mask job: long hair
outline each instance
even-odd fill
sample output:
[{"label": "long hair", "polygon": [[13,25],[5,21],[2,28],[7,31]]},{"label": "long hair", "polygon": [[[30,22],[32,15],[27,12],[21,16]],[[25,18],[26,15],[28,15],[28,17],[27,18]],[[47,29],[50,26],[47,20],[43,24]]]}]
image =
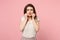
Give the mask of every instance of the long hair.
[{"label": "long hair", "polygon": [[32,7],[33,8],[33,12],[35,15],[34,19],[37,19],[36,11],[34,6],[31,4],[27,4],[24,9],[24,15],[27,11],[27,7]]}]

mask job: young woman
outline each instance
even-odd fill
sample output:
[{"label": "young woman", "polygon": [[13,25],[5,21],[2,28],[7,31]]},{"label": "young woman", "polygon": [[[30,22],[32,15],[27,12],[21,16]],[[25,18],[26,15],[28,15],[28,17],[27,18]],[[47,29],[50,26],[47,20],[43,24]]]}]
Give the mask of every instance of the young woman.
[{"label": "young woman", "polygon": [[24,9],[24,15],[21,19],[20,25],[20,29],[22,33],[22,40],[38,40],[36,38],[36,34],[39,30],[39,23],[40,21],[38,17],[37,19],[36,10],[35,12],[35,7],[31,4],[27,4]]}]

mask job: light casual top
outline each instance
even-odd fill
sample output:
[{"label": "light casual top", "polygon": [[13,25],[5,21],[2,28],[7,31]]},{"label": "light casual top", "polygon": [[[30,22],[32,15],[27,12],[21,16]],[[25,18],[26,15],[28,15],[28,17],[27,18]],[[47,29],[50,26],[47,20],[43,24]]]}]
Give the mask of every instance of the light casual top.
[{"label": "light casual top", "polygon": [[[34,26],[32,22],[32,20],[30,21],[28,21],[25,27],[23,33],[22,31],[22,36],[27,38],[36,37],[36,33],[37,33]],[[24,15],[21,20],[23,21],[25,19]],[[38,20],[39,20],[39,19],[38,18]]]}]

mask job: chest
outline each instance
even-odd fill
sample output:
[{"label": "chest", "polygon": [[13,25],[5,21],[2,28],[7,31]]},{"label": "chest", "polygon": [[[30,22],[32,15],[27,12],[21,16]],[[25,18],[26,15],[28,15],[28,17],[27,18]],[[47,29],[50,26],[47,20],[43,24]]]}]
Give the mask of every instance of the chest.
[{"label": "chest", "polygon": [[34,26],[32,22],[33,21],[28,21],[25,27],[25,30],[34,30]]}]

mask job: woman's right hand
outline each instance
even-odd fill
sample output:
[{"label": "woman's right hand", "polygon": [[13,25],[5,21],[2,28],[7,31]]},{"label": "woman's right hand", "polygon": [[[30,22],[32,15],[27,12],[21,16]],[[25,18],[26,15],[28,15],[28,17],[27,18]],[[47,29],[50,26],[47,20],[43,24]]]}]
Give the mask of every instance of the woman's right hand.
[{"label": "woman's right hand", "polygon": [[27,13],[25,13],[24,17],[25,15],[25,19],[27,19]]},{"label": "woman's right hand", "polygon": [[25,17],[28,21],[29,19],[27,12],[26,14],[25,12]]}]

